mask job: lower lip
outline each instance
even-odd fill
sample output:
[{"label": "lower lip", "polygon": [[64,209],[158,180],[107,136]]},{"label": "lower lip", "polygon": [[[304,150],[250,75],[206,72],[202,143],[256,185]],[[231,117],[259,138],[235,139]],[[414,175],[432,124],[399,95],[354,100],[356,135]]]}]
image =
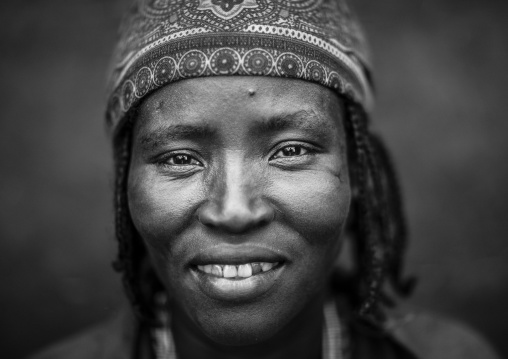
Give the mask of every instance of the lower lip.
[{"label": "lower lip", "polygon": [[271,270],[266,272],[259,273],[248,278],[242,279],[230,279],[214,276],[200,271],[196,268],[192,268],[191,271],[200,289],[210,298],[223,301],[248,301],[256,298],[268,292],[274,286],[284,269],[284,265],[282,264]]}]

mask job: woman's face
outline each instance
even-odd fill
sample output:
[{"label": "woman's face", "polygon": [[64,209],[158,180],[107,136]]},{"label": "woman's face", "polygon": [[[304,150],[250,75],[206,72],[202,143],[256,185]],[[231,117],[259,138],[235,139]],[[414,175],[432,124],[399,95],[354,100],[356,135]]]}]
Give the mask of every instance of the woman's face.
[{"label": "woman's face", "polygon": [[154,93],[142,103],[134,128],[132,154],[128,184],[129,208],[135,225],[146,245],[152,265],[177,306],[193,326],[217,343],[251,344],[273,336],[290,323],[323,293],[329,274],[341,245],[340,236],[349,211],[351,196],[343,124],[343,108],[340,99],[330,90],[322,86],[298,80],[262,77],[211,77],[176,82]]}]

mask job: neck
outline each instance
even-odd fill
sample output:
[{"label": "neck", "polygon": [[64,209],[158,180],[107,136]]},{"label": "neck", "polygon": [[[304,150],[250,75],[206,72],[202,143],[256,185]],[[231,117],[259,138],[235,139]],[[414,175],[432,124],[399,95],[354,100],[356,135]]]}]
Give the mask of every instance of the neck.
[{"label": "neck", "polygon": [[277,359],[287,358],[300,359],[321,359],[322,351],[323,309],[323,301],[320,297],[314,301],[273,337],[260,343],[242,346],[230,346],[218,344],[207,338],[181,310],[173,310],[172,330],[179,359],[227,359],[232,358],[252,359],[256,358]]}]

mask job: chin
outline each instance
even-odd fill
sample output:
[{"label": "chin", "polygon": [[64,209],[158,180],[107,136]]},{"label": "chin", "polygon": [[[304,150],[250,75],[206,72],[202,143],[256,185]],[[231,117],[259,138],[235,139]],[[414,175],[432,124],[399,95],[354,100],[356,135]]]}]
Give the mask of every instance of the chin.
[{"label": "chin", "polygon": [[[187,280],[169,282],[167,287],[170,293],[179,293],[173,297],[177,316],[181,315],[179,322],[186,323],[187,328],[213,345],[238,346],[249,346],[261,343],[269,343],[291,332],[292,324],[298,322],[306,322],[310,315],[318,318],[322,310],[319,304],[322,299],[321,295],[326,281],[321,278],[311,277],[292,272],[293,267],[281,268],[282,275],[269,290],[259,296],[246,298],[242,296],[233,301],[228,297],[209,295],[208,291],[201,291],[199,286],[194,286],[194,276],[179,276]],[[318,312],[313,312],[317,308]]]},{"label": "chin", "polygon": [[198,313],[198,325],[203,334],[216,344],[231,346],[247,346],[256,344],[267,341],[277,336],[277,333],[291,320],[292,316],[288,313],[274,313],[271,311],[260,311],[253,308],[233,308],[218,310],[206,313]]}]

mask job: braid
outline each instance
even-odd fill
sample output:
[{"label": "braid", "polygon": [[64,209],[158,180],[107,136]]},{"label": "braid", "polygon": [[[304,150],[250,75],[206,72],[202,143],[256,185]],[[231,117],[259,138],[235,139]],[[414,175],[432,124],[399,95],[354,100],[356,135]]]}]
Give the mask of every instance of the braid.
[{"label": "braid", "polygon": [[115,136],[114,147],[115,171],[115,227],[116,237],[119,244],[119,249],[117,258],[113,264],[115,270],[124,274],[122,280],[128,298],[137,316],[144,322],[154,322],[153,311],[151,307],[152,299],[154,293],[151,293],[156,281],[155,275],[150,271],[147,272],[143,265],[146,258],[146,251],[142,241],[138,233],[133,224],[128,207],[127,187],[130,161],[131,157],[132,133],[132,121],[128,121],[120,133]]},{"label": "braid", "polygon": [[372,143],[380,163],[383,170],[383,175],[386,179],[386,190],[383,192],[388,196],[387,203],[390,208],[386,213],[393,213],[389,220],[388,227],[390,238],[392,238],[390,258],[390,271],[388,279],[389,279],[396,292],[402,295],[409,295],[412,291],[416,283],[414,278],[403,279],[402,277],[404,254],[406,250],[408,237],[405,217],[401,199],[400,187],[398,183],[391,159],[385,146],[377,136],[372,136]]},{"label": "braid", "polygon": [[412,288],[413,281],[404,282],[401,278],[403,257],[407,239],[398,183],[387,152],[380,139],[368,132],[367,125],[367,116],[361,107],[352,103],[347,103],[346,130],[351,141],[350,145],[353,185],[357,194],[355,222],[352,227],[356,234],[354,244],[357,267],[357,295],[360,302],[359,315],[370,323],[378,324],[385,320],[381,305],[382,300],[387,303],[392,302],[382,290],[386,276],[396,293],[402,295],[408,295]]},{"label": "braid", "polygon": [[361,112],[350,104],[348,108],[350,129],[352,133],[352,144],[353,160],[356,166],[352,169],[358,194],[357,213],[357,223],[355,227],[358,238],[355,244],[359,278],[358,289],[362,303],[360,309],[361,316],[372,321],[380,320],[381,313],[378,307],[378,297],[381,290],[383,275],[383,258],[382,247],[376,226],[380,223],[375,218],[378,212],[374,206],[375,195],[373,196],[372,160],[366,133],[366,119]]}]

